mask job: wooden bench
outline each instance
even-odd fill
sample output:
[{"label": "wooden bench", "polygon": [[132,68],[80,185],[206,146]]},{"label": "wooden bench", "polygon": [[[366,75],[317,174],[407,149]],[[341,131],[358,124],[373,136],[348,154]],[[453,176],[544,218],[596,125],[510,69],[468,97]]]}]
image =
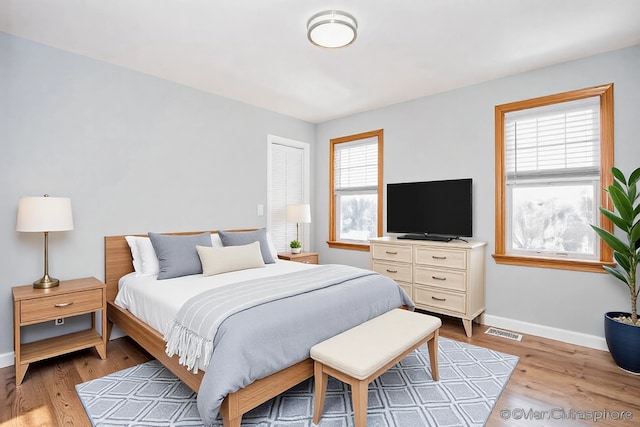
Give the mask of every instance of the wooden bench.
[{"label": "wooden bench", "polygon": [[311,357],[314,361],[315,388],[314,409],[314,423],[318,424],[322,415],[329,375],[350,385],[351,387],[355,421],[355,427],[367,427],[368,384],[423,344],[427,342],[433,379],[438,380],[437,352],[439,331],[441,320],[436,317],[400,309],[395,309],[388,312],[316,345],[311,348]]}]

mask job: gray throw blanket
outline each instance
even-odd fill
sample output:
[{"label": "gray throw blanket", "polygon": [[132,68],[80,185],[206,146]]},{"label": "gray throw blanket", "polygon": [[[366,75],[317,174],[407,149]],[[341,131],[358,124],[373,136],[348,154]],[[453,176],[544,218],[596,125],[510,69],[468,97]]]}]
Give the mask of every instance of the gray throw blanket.
[{"label": "gray throw blanket", "polygon": [[179,362],[197,374],[199,367],[205,368],[209,365],[214,348],[214,341],[220,325],[230,316],[246,309],[277,300],[339,284],[357,278],[375,274],[374,272],[343,265],[324,265],[313,269],[266,278],[255,279],[233,284],[203,292],[187,301],[181,308],[172,322],[164,338],[167,343],[166,352],[169,356],[179,355]]}]

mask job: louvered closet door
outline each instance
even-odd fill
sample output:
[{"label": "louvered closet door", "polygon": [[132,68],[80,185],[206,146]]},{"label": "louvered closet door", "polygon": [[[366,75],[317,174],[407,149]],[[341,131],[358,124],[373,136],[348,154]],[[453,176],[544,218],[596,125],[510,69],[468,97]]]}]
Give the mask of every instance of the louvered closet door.
[{"label": "louvered closet door", "polygon": [[[271,181],[270,196],[271,221],[270,228],[274,244],[279,253],[288,250],[290,241],[296,239],[296,224],[286,222],[286,209],[288,204],[299,204],[304,202],[304,154],[303,149],[277,144],[271,144]],[[301,241],[305,242],[304,233],[304,227],[301,227],[300,234]]]}]

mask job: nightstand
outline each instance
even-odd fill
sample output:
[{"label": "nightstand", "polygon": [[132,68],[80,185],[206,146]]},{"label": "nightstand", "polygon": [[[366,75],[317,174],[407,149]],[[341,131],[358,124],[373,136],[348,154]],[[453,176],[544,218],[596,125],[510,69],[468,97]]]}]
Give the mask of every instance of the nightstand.
[{"label": "nightstand", "polygon": [[304,252],[304,251],[298,254],[294,254],[289,252],[282,253],[278,253],[278,258],[284,260],[310,264],[318,264],[318,253],[312,252]]},{"label": "nightstand", "polygon": [[[106,285],[98,279],[91,277],[72,280],[60,281],[59,286],[47,289],[36,289],[31,285],[12,287],[14,306],[14,342],[16,377],[16,385],[21,385],[30,363],[94,346],[102,359],[106,359],[106,326],[107,322],[106,307]],[[91,329],[76,332],[25,344],[21,343],[21,327],[87,313],[91,313]],[[101,311],[101,325],[102,335],[97,332],[96,323],[96,315],[97,311]]]}]

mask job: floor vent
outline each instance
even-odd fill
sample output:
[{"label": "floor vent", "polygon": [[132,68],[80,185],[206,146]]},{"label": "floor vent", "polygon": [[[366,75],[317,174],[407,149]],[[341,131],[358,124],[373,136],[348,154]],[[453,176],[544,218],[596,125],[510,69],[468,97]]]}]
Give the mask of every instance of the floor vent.
[{"label": "floor vent", "polygon": [[513,340],[520,341],[522,340],[522,335],[512,332],[499,329],[491,327],[485,331],[485,333],[491,335],[506,338]]}]

